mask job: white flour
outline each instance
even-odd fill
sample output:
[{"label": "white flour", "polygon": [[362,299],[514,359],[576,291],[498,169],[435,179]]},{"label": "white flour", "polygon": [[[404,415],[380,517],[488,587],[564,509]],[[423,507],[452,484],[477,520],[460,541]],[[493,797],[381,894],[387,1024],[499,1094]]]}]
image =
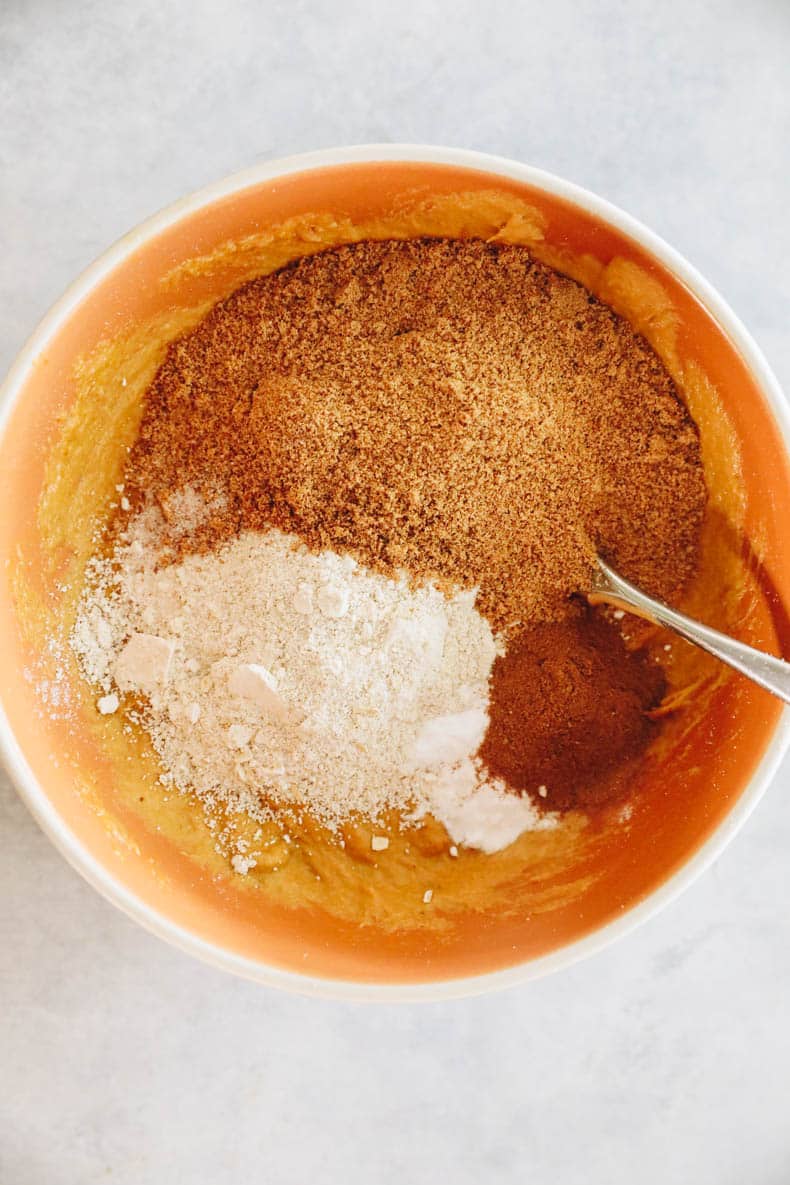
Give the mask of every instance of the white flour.
[{"label": "white flour", "polygon": [[217,552],[156,569],[156,525],[149,512],[132,522],[112,560],[94,562],[72,640],[84,672],[97,689],[100,711],[111,711],[130,689],[148,696],[142,719],[163,765],[163,782],[194,791],[209,806],[220,803],[263,821],[275,808],[306,809],[333,829],[354,814],[376,821],[393,808],[416,820],[429,811],[444,822],[453,841],[492,851],[507,845],[524,830],[554,825],[530,803],[489,782],[474,756],[487,726],[488,678],[498,648],[487,621],[474,608],[474,592],[460,592],[448,599],[433,586],[416,587],[366,571],[346,555],[310,553],[299,541],[278,532],[244,534]]}]

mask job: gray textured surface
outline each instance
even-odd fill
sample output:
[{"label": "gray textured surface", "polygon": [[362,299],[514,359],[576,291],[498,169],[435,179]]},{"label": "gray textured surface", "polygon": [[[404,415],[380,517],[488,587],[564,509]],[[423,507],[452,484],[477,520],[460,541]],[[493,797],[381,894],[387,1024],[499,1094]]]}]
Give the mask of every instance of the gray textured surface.
[{"label": "gray textured surface", "polygon": [[[208,970],[149,936],[103,902],[62,862],[0,776],[0,1068],[0,1182],[4,1185],[270,1183],[506,1183],[785,1185],[790,1179],[790,804],[787,766],[752,821],[710,873],[662,916],[611,950],[557,977],[495,997],[439,1006],[362,1008],[288,998]],[[790,388],[790,160],[790,7],[782,1],[664,3],[406,0],[394,12],[370,3],[61,0],[4,0],[0,5],[0,367],[5,368],[41,314],[77,272],[128,227],[185,192],[257,159],[335,143],[412,139],[461,145],[515,156],[584,183],[635,213],[685,253],[730,298]]]}]

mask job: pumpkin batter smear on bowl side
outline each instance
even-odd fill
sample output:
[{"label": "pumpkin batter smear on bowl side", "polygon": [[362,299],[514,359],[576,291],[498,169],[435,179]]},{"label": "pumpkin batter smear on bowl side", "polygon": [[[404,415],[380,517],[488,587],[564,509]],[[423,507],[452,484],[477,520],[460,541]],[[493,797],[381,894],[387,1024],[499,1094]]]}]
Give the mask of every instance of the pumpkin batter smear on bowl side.
[{"label": "pumpkin batter smear on bowl side", "polygon": [[[149,733],[167,783],[200,799],[221,848],[229,811],[261,824],[314,817],[341,846],[349,820],[373,824],[372,850],[385,854],[393,830],[439,825],[444,850],[500,851],[525,831],[557,826],[568,809],[589,811],[626,798],[632,773],[661,729],[655,714],[666,689],[661,667],[609,611],[589,609],[584,599],[598,551],[653,595],[676,600],[695,572],[706,496],[697,429],[663,363],[629,324],[576,283],[533,258],[526,248],[465,240],[368,241],[327,250],[242,286],[173,344],[147,393],[140,429],[126,466],[122,499],[89,578],[72,641],[104,713],[123,711]],[[236,872],[246,875],[261,861],[252,837],[226,850]]]}]

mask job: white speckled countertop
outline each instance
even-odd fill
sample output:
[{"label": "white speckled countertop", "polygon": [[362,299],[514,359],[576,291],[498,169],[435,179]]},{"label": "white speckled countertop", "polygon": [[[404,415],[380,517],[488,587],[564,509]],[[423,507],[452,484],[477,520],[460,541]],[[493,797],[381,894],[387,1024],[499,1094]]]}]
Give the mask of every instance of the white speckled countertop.
[{"label": "white speckled countertop", "polygon": [[[0,1185],[232,1185],[237,1184],[456,1185],[665,1185],[788,1185],[790,1170],[790,764],[759,809],[717,865],[659,918],[605,953],[552,978],[493,997],[433,1006],[361,1007],[286,997],[205,968],[139,929],[96,895],[57,855],[0,774]],[[340,143],[405,139],[465,146],[521,158],[591,187],[641,218],[682,251],[730,299],[790,389],[790,6],[783,0],[665,0],[659,4],[620,0],[404,0],[384,18],[384,4],[321,0],[4,0],[0,6],[0,309],[0,368],[5,369],[37,320],[76,273],[126,229],[187,191],[261,158]]]}]

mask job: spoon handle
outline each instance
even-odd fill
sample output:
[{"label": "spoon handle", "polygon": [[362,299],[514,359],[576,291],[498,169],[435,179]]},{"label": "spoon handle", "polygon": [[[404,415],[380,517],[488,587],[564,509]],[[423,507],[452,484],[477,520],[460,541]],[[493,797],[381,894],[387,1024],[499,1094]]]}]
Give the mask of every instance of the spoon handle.
[{"label": "spoon handle", "polygon": [[588,598],[592,604],[603,602],[631,612],[654,623],[670,629],[688,641],[697,645],[790,705],[790,663],[756,649],[699,622],[649,596],[621,576],[599,558],[596,576]]}]

